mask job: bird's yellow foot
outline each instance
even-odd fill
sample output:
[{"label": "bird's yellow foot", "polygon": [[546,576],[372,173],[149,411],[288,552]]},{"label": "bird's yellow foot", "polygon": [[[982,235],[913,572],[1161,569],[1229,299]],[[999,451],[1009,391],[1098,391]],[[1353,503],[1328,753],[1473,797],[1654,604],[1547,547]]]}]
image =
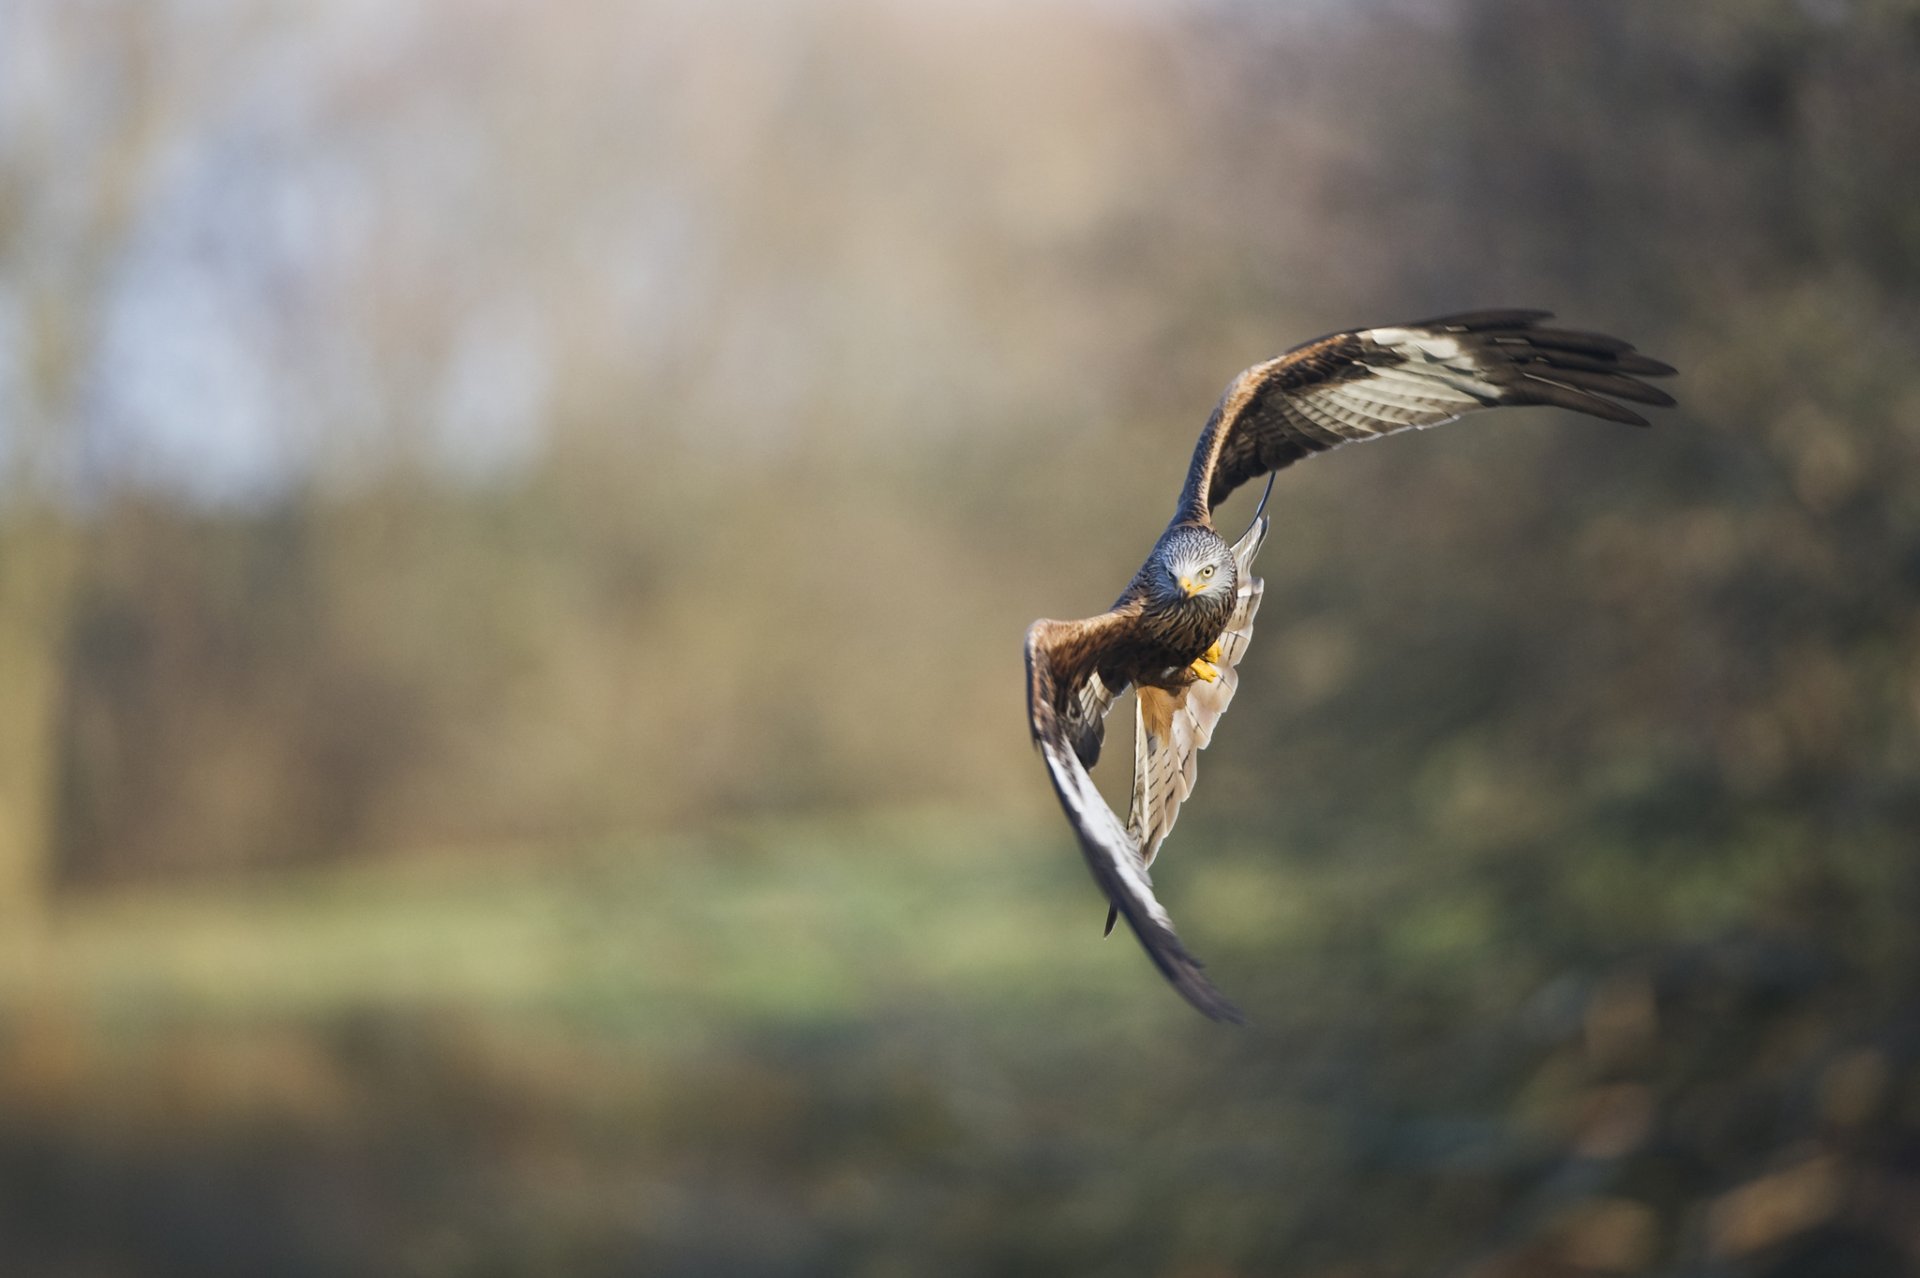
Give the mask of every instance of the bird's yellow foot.
[{"label": "bird's yellow foot", "polygon": [[1217,639],[1203,655],[1190,664],[1189,671],[1199,680],[1211,683],[1217,680],[1220,676],[1218,665],[1222,660],[1223,655]]}]

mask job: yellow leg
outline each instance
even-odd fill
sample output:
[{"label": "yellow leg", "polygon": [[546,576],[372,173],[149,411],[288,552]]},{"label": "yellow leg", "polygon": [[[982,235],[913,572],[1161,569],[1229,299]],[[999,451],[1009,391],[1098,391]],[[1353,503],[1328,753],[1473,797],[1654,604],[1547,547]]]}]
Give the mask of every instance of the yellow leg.
[{"label": "yellow leg", "polygon": [[1194,661],[1189,668],[1197,679],[1210,683],[1216,681],[1220,676],[1219,669],[1205,657]]},{"label": "yellow leg", "polygon": [[1201,660],[1217,665],[1222,659],[1222,652],[1217,639],[1203,655]]}]

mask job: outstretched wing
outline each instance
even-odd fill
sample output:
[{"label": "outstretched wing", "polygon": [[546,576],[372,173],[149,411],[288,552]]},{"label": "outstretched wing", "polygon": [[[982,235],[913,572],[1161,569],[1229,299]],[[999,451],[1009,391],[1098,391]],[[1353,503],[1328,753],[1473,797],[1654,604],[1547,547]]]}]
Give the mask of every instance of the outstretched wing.
[{"label": "outstretched wing", "polygon": [[1191,793],[1197,770],[1197,752],[1209,746],[1214,729],[1237,690],[1237,665],[1248,647],[1264,584],[1250,570],[1267,531],[1268,517],[1260,514],[1233,548],[1237,580],[1235,606],[1220,640],[1219,678],[1211,682],[1197,682],[1177,692],[1142,687],[1137,700],[1133,790],[1128,831],[1139,843],[1145,865],[1150,866],[1177,817],[1181,805]]},{"label": "outstretched wing", "polygon": [[1138,841],[1129,834],[1095,787],[1076,744],[1071,716],[1079,711],[1087,678],[1094,676],[1103,654],[1130,643],[1133,615],[1120,610],[1081,622],[1039,621],[1028,630],[1026,645],[1029,711],[1032,734],[1043,755],[1054,789],[1076,834],[1088,866],[1115,910],[1125,917],[1158,969],[1191,1004],[1213,1019],[1239,1022],[1242,1014],[1206,979],[1200,962],[1180,942],[1167,912],[1154,895]]},{"label": "outstretched wing", "polygon": [[1635,352],[1630,344],[1609,336],[1536,327],[1550,311],[1507,310],[1470,313],[1323,337],[1243,372],[1231,382],[1199,439],[1181,497],[1179,518],[1205,522],[1216,504],[1247,480],[1344,443],[1441,424],[1475,410],[1513,405],[1549,405],[1642,427],[1647,421],[1615,400],[1668,407],[1672,397],[1636,378],[1672,374],[1672,367]]}]

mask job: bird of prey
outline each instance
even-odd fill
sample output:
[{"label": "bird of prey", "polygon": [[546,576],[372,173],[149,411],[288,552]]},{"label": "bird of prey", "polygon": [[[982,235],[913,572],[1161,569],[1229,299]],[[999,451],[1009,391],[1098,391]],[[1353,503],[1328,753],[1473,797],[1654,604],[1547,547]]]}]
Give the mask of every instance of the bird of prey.
[{"label": "bird of prey", "polygon": [[[1250,570],[1268,526],[1265,494],[1246,533],[1230,544],[1214,527],[1213,510],[1237,487],[1270,472],[1343,444],[1441,424],[1481,409],[1540,404],[1643,427],[1647,420],[1616,401],[1669,406],[1671,397],[1637,379],[1675,371],[1614,337],[1539,326],[1550,311],[1498,309],[1324,336],[1242,372],[1229,384],[1199,437],[1173,519],[1131,582],[1106,613],[1076,621],[1039,620],[1026,633],[1030,729],[1093,875],[1110,902],[1108,929],[1123,916],[1159,970],[1192,1005],[1211,1018],[1238,1022],[1241,1013],[1209,982],[1152,891],[1149,868],[1193,788],[1197,758],[1233,697],[1263,586]],[[1132,798],[1125,825],[1099,795],[1088,772],[1100,756],[1106,711],[1131,686],[1137,690]]]}]

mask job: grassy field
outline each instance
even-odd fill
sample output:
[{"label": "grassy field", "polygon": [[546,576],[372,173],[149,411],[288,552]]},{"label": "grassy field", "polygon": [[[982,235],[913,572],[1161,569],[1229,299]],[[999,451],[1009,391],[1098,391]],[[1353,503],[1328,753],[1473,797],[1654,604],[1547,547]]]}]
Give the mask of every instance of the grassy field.
[{"label": "grassy field", "polygon": [[[1586,900],[1633,896],[1631,863],[1568,873],[1557,904],[1504,902],[1500,873],[1391,853],[1315,857],[1194,837],[1161,876],[1175,916],[1255,1022],[1239,1032],[1202,1021],[1168,992],[1128,938],[1100,939],[1100,905],[1061,830],[920,810],[546,851],[450,854],[66,901],[39,945],[17,947],[0,983],[0,1182],[11,1249],[46,1273],[1029,1273],[1307,1274],[1637,1272],[1667,1258],[1747,1259],[1840,1215],[1844,1136],[1823,1105],[1883,1118],[1909,1062],[1857,1028],[1884,1016],[1842,957],[1738,928],[1739,907],[1761,909],[1767,876],[1683,900],[1694,919],[1725,915],[1718,937],[1677,937],[1663,908],[1639,911],[1646,944],[1598,956],[1550,939]],[[1750,1231],[1718,1242],[1741,1180],[1809,1166]],[[1611,1260],[1588,1268],[1485,1268],[1576,1253]]]},{"label": "grassy field", "polygon": [[[1091,1052],[1150,1090],[1144,1064],[1223,1037],[1172,997],[1127,937],[1100,940],[1101,903],[1061,835],[935,811],[845,821],[738,828],[670,840],[415,858],[204,885],[73,896],[36,943],[15,945],[0,981],[0,1094],[7,1183],[36,1208],[6,1222],[21,1254],[106,1272],[363,1272],[368,1265],[400,1272],[714,1271],[808,1272],[862,1258],[878,1272],[926,1272],[929,1220],[970,1239],[955,1261],[1009,1240],[993,1205],[1028,1172],[1075,1198],[1058,1176],[1118,1134],[1078,1091]],[[1235,866],[1206,929],[1216,938],[1274,936],[1288,885]],[[254,1206],[251,1224],[218,1207],[234,1196]],[[1103,1209],[1066,1238],[1112,1224]]]},{"label": "grassy field", "polygon": [[[103,1025],[128,1027],[168,1020],[230,1022],[325,1016],[352,1010],[456,1010],[489,1020],[680,1047],[731,1027],[829,1020],[937,1004],[978,1015],[1030,1014],[1051,1003],[1105,1002],[1114,1013],[1151,1017],[1163,991],[1137,951],[1119,943],[1099,944],[1100,901],[1059,833],[923,812],[844,822],[738,828],[700,836],[603,844],[555,855],[545,849],[417,856],[402,862],[306,870],[248,881],[77,896],[63,905],[37,952],[17,951],[0,980],[12,1004],[52,1001]],[[1209,890],[1210,931],[1271,939],[1291,895],[1280,868],[1240,864]]]}]

